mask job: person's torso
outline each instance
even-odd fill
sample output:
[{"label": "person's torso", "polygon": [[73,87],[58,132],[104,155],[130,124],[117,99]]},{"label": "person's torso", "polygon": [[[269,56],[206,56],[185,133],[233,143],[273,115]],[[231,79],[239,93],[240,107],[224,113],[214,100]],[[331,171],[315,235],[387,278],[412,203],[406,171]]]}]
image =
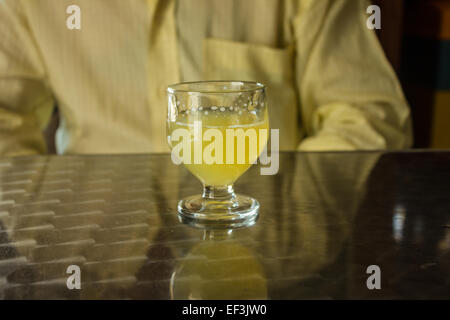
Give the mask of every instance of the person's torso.
[{"label": "person's torso", "polygon": [[[296,87],[294,37],[292,20],[302,4],[300,0],[277,1],[239,0],[184,0],[180,1],[136,0],[131,1],[111,0],[86,0],[64,1],[40,0],[26,3],[27,16],[48,73],[48,80],[60,109],[62,120],[57,136],[58,153],[121,153],[162,152],[169,151],[166,141],[166,86],[175,82],[199,80],[247,80],[260,81],[267,84],[271,127],[280,129],[280,150],[295,149],[301,139],[299,106]],[[81,30],[71,30],[66,27],[66,7],[75,4],[81,8]]]}]

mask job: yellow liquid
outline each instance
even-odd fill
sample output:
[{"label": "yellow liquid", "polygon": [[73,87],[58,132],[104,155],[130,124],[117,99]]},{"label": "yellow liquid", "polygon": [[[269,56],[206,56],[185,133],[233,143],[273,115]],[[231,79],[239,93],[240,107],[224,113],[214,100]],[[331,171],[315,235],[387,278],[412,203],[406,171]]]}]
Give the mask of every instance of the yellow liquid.
[{"label": "yellow liquid", "polygon": [[[169,144],[172,148],[182,140],[171,142],[171,138],[175,129],[187,129],[191,133],[189,142],[191,147],[191,155],[189,164],[184,163],[188,170],[206,185],[213,186],[223,186],[232,184],[256,161],[267,143],[269,127],[267,112],[258,116],[254,113],[246,112],[241,113],[229,111],[221,112],[207,111],[197,112],[192,115],[180,115],[176,122],[168,122]],[[200,150],[197,145],[197,151],[202,150],[202,163],[196,165],[194,155],[196,149],[194,139],[194,121],[202,121],[201,134],[201,138],[210,129],[215,129],[217,133],[220,132],[223,138],[222,149],[222,164],[215,163],[209,164],[205,163],[205,150],[216,138],[212,138],[209,142],[202,138],[202,145]],[[227,135],[227,129],[232,130],[236,135],[240,129],[245,134],[250,129],[253,138],[245,137],[245,143],[239,144],[238,139],[234,137]],[[234,142],[234,148],[229,148],[227,153],[227,143],[231,146]],[[230,152],[230,150],[234,150],[234,158]],[[245,161],[241,160],[245,155]],[[215,156],[215,152],[211,153]]]},{"label": "yellow liquid", "polygon": [[235,242],[229,241],[202,241],[191,249],[186,258],[187,259],[183,259],[171,281],[171,293],[173,299],[208,299],[231,300],[267,299],[268,295],[266,275],[262,266],[251,250]]}]

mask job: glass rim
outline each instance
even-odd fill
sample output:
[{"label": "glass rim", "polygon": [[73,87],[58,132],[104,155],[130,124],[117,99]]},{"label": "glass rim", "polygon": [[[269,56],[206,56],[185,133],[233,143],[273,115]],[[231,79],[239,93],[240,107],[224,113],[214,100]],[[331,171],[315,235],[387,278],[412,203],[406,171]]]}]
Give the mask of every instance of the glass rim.
[{"label": "glass rim", "polygon": [[[266,88],[264,84],[258,81],[229,80],[204,80],[200,81],[181,82],[169,85],[167,89],[167,93],[174,94],[180,92],[184,93],[211,94],[223,94],[242,93],[247,92],[262,91]],[[214,85],[219,83],[228,84],[237,83],[253,86],[253,87],[243,89],[217,90],[211,89],[213,90],[188,89],[182,87],[192,85],[210,84]]]}]

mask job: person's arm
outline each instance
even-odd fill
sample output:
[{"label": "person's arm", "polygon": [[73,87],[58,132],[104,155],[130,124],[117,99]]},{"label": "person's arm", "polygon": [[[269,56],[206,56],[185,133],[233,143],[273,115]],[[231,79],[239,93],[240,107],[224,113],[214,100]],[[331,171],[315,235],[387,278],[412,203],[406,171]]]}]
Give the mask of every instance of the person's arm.
[{"label": "person's arm", "polygon": [[374,31],[367,28],[366,23],[369,16],[366,12],[369,3],[364,0],[320,0],[310,2],[310,6],[295,20],[297,60],[296,66],[298,88],[301,105],[302,122],[307,136],[299,146],[299,150],[344,150],[367,149],[398,149],[410,147],[412,142],[410,111],[395,73],[386,58]]},{"label": "person's arm", "polygon": [[48,122],[54,105],[54,101],[46,80],[45,68],[40,57],[39,50],[28,24],[19,0],[0,0],[0,156],[11,156],[46,153],[46,145],[42,134],[42,130]]}]

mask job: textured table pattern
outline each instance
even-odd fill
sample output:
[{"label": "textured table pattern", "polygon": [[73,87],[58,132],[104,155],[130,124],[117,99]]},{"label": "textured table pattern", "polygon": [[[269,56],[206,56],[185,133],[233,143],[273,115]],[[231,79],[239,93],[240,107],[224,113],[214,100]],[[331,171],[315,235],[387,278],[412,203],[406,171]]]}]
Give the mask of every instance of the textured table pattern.
[{"label": "textured table pattern", "polygon": [[[228,298],[285,299],[310,298],[331,299],[354,298],[450,298],[450,153],[442,152],[381,153],[363,152],[359,153],[281,153],[280,158],[280,173],[274,176],[262,176],[256,165],[240,179],[235,187],[237,191],[257,198],[261,204],[260,218],[253,227],[234,230],[203,230],[184,225],[177,220],[176,205],[179,198],[201,192],[201,184],[183,168],[172,164],[168,155],[25,157],[0,159],[0,299],[213,299]],[[369,290],[366,285],[368,265],[378,265],[381,270],[381,290]],[[81,271],[81,289],[68,290],[66,283],[69,265],[78,265]]]}]

